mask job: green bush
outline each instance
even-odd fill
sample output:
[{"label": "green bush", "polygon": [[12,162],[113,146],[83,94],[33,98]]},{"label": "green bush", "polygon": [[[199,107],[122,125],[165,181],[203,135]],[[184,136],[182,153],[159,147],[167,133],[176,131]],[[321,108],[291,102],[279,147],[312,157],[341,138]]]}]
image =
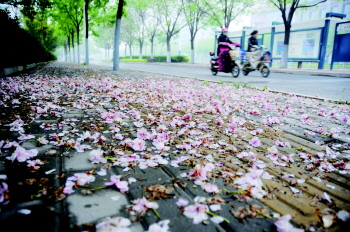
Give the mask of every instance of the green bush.
[{"label": "green bush", "polygon": [[149,62],[162,62],[166,62],[166,56],[154,56],[152,61],[150,59],[152,58],[149,58]]},{"label": "green bush", "polygon": [[185,63],[189,62],[189,58],[187,56],[183,56],[180,55],[176,56],[172,56],[171,58],[171,62],[180,63]]}]

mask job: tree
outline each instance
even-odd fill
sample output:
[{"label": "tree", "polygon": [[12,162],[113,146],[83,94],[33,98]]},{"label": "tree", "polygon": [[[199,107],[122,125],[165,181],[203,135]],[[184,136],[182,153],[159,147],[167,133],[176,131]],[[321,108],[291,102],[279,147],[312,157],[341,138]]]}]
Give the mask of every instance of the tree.
[{"label": "tree", "polygon": [[132,46],[136,39],[136,26],[132,16],[130,15],[129,15],[124,19],[121,31],[121,40],[129,47],[129,51],[130,59],[132,59]]},{"label": "tree", "polygon": [[66,61],[76,62],[75,61],[74,38],[74,33],[75,29],[73,23],[69,20],[66,19],[66,17],[61,17],[66,15],[65,14],[63,10],[63,8],[56,7],[55,6],[51,12],[52,21],[56,24],[56,26],[57,34],[62,37],[66,40],[65,47],[66,57]]},{"label": "tree", "polygon": [[142,59],[143,47],[145,41],[146,35],[146,18],[148,6],[147,1],[139,0],[130,0],[128,1],[129,9],[129,14],[133,17],[138,28],[138,31],[136,35],[137,40],[139,44],[139,51],[140,51],[139,55],[139,59]]},{"label": "tree", "polygon": [[89,65],[89,6],[90,0],[85,0],[84,8],[84,12],[85,30],[85,64]]},{"label": "tree", "polygon": [[114,32],[114,28],[112,27],[108,27],[111,25],[107,24],[100,24],[96,31],[94,31],[95,36],[94,41],[95,41],[97,46],[103,48],[105,51],[105,56],[106,60],[109,60],[110,59],[109,52],[113,47],[114,43],[114,37],[113,39]]},{"label": "tree", "polygon": [[116,17],[115,31],[114,42],[113,64],[113,69],[114,71],[118,71],[119,69],[120,56],[119,51],[120,37],[121,23],[121,19],[123,15],[123,10],[125,2],[124,0],[119,0],[118,5]]},{"label": "tree", "polygon": [[157,9],[158,12],[161,16],[161,21],[164,23],[161,23],[161,27],[163,30],[166,36],[167,52],[167,60],[166,58],[167,63],[171,63],[171,48],[170,44],[172,37],[179,33],[182,28],[186,26],[186,24],[182,25],[183,26],[178,27],[179,19],[180,16],[183,11],[183,7],[181,3],[180,1],[180,3],[176,0],[159,0],[155,2]]},{"label": "tree", "polygon": [[[21,12],[24,16],[30,18],[28,19],[33,19],[36,14],[41,11],[42,11],[47,8],[50,8],[52,4],[51,0],[0,0],[0,4],[4,4],[6,6],[10,6],[14,7],[11,10],[13,13],[14,9],[20,9]],[[18,12],[16,11],[15,20],[18,20]]]},{"label": "tree", "polygon": [[22,18],[26,29],[31,35],[39,40],[44,47],[51,51],[53,51],[57,46],[57,37],[55,34],[55,26],[52,22],[51,24],[48,23],[51,17],[50,13],[51,5],[39,5],[36,9],[35,14],[29,14],[28,16],[28,11],[24,11],[25,8],[22,9]]},{"label": "tree", "polygon": [[311,4],[309,0],[302,1],[304,0],[269,0],[270,2],[280,10],[282,18],[284,23],[285,31],[283,50],[281,63],[280,68],[287,68],[288,64],[288,59],[289,43],[290,37],[291,25],[295,11],[300,8],[306,8],[315,6],[319,4],[328,1],[326,0],[312,1],[312,3]]},{"label": "tree", "polygon": [[68,0],[55,0],[55,4],[57,7],[61,15],[59,16],[64,18],[63,23],[70,21],[74,27],[74,31],[70,30],[70,34],[72,39],[71,41],[73,46],[73,54],[75,53],[74,48],[74,35],[76,34],[77,45],[78,51],[77,62],[80,63],[80,30],[83,19],[83,4],[84,0],[76,0],[72,1]]},{"label": "tree", "polygon": [[253,0],[203,0],[204,2],[204,6],[206,6],[201,8],[210,16],[212,23],[220,27],[224,26],[225,28],[229,28],[231,22],[235,20],[239,15],[247,11],[247,9],[253,5],[255,1]]},{"label": "tree", "polygon": [[114,30],[116,17],[115,14],[117,8],[118,7],[114,5],[110,5],[107,7],[99,7],[92,12],[94,15],[93,14],[94,21],[92,21],[91,25],[92,30],[91,30],[94,37],[94,41],[95,41],[97,46],[104,49],[105,51],[106,58],[107,60],[111,59],[109,53],[112,48],[113,50],[114,42]]},{"label": "tree", "polygon": [[154,8],[150,8],[147,13],[148,15],[148,17],[146,21],[146,35],[148,38],[150,42],[151,46],[151,58],[155,57],[154,56],[154,44],[159,27],[160,20],[160,16],[156,13]]},{"label": "tree", "polygon": [[187,25],[189,29],[190,33],[191,53],[191,63],[194,63],[194,44],[195,38],[199,30],[204,27],[206,23],[203,19],[205,15],[204,8],[204,1],[200,0],[182,0],[182,3],[184,7],[184,13]]},{"label": "tree", "polygon": [[[53,51],[57,46],[57,37],[55,34],[55,25],[49,22],[51,17],[50,13],[52,9],[52,4],[51,0],[0,0],[1,8],[7,8],[11,7],[10,13],[15,13],[14,18],[19,22],[19,16],[23,16],[21,18],[24,25],[25,30],[29,32],[29,34],[37,39],[44,47],[50,51]],[[18,13],[21,12],[21,14]]]},{"label": "tree", "polygon": [[[89,64],[89,33],[90,15],[94,18],[96,19],[97,18],[100,12],[99,13],[99,9],[103,8],[109,1],[107,0],[85,0],[84,9],[85,38],[85,64]],[[103,17],[103,14],[100,14],[101,16],[99,17]]]}]

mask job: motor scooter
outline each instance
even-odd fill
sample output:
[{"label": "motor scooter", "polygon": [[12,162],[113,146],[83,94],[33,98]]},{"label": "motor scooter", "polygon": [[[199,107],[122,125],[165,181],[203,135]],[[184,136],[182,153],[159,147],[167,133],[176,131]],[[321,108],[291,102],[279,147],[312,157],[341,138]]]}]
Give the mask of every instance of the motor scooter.
[{"label": "motor scooter", "polygon": [[260,71],[262,76],[262,77],[266,78],[268,77],[270,73],[270,69],[269,68],[266,64],[271,62],[271,53],[263,46],[254,46],[252,47],[256,50],[251,52],[246,52],[245,56],[242,62],[242,69],[243,75],[247,76],[250,72],[255,71]]},{"label": "motor scooter", "polygon": [[[220,43],[222,51],[221,51],[219,56],[215,58],[215,53],[210,51],[209,55],[213,57],[211,59],[210,61],[211,65],[211,69],[212,75],[216,76],[218,72],[231,73],[234,78],[238,77],[240,73],[240,68],[236,62],[236,61],[240,60],[240,48],[239,50],[240,45],[236,43],[232,44],[226,43]],[[220,59],[221,59],[222,65],[222,69],[220,69],[219,60]]]}]

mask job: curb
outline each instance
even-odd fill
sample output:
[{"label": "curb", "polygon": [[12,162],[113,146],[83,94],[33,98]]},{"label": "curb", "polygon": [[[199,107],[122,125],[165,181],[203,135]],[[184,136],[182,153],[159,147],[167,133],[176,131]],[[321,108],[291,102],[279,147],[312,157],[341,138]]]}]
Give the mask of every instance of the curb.
[{"label": "curb", "polygon": [[6,76],[22,72],[36,67],[40,65],[44,65],[50,62],[50,61],[46,62],[41,62],[29,64],[24,65],[20,66],[16,66],[3,68],[0,69],[0,77],[6,77]]},{"label": "curb", "polygon": [[350,70],[349,73],[337,73],[319,72],[315,72],[303,70],[287,70],[271,69],[271,72],[276,73],[290,74],[303,75],[320,76],[329,77],[346,78],[350,78]]}]

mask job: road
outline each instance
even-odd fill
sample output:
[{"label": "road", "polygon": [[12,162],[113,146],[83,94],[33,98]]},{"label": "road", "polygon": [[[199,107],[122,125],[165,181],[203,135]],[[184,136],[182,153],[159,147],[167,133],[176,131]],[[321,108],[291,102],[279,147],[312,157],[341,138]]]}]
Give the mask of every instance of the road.
[{"label": "road", "polygon": [[[187,77],[200,79],[201,80],[220,81],[231,82],[246,83],[250,86],[254,86],[259,88],[263,88],[266,86],[271,90],[314,97],[344,101],[350,101],[350,78],[344,78],[324,76],[304,75],[281,73],[274,73],[273,70],[268,78],[262,78],[259,72],[253,72],[246,76],[241,73],[238,78],[234,78],[229,74],[219,72],[217,76],[213,76],[210,72],[209,67],[194,65],[183,64],[185,65],[163,64],[135,63],[121,63],[121,68],[151,72],[161,73]],[[112,62],[101,62],[95,61],[94,64],[112,66]]]}]

